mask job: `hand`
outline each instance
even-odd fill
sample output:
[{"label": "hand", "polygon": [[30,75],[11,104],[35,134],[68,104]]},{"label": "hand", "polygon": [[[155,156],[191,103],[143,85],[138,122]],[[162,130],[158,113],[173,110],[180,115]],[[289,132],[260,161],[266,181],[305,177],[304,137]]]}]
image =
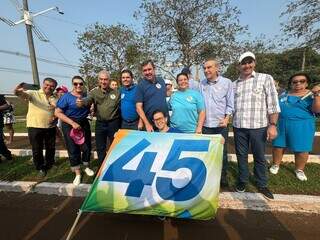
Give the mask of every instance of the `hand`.
[{"label": "hand", "polygon": [[145,127],[146,127],[146,131],[149,132],[154,132],[153,126],[150,124],[146,124]]},{"label": "hand", "polygon": [[143,122],[142,121],[138,121],[138,130],[142,130],[144,126]]},{"label": "hand", "polygon": [[73,129],[80,129],[81,127],[78,123],[74,122],[71,124],[71,125]]},{"label": "hand", "polygon": [[229,120],[229,118],[224,118],[220,120],[219,123],[219,127],[227,127]]},{"label": "hand", "polygon": [[195,133],[198,134],[202,134],[202,127],[197,127]]},{"label": "hand", "polygon": [[77,98],[76,103],[77,107],[80,108],[84,106],[84,102],[81,98]]},{"label": "hand", "polygon": [[277,136],[277,129],[275,125],[269,125],[267,129],[267,141],[270,141],[276,138]]}]

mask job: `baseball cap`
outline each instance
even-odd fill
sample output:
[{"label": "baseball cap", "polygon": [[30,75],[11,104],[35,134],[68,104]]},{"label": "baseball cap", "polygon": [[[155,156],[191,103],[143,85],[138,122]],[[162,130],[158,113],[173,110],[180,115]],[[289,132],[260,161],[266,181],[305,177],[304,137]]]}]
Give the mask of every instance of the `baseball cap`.
[{"label": "baseball cap", "polygon": [[248,51],[246,52],[241,55],[240,55],[239,59],[239,63],[241,63],[244,59],[249,57],[253,59],[254,60],[256,60],[255,56],[252,52]]},{"label": "baseball cap", "polygon": [[165,81],[165,85],[172,85],[172,84],[171,80],[167,79]]},{"label": "baseball cap", "polygon": [[74,144],[81,145],[83,144],[85,140],[84,133],[82,129],[76,129],[72,128],[69,135],[70,135],[71,139],[76,143]]},{"label": "baseball cap", "polygon": [[184,67],[181,71],[181,73],[187,74],[191,74],[190,68],[188,67]]},{"label": "baseball cap", "polygon": [[62,91],[63,93],[67,93],[68,92],[68,88],[66,86],[62,85],[60,87],[59,85],[56,89],[57,93],[58,91]]}]

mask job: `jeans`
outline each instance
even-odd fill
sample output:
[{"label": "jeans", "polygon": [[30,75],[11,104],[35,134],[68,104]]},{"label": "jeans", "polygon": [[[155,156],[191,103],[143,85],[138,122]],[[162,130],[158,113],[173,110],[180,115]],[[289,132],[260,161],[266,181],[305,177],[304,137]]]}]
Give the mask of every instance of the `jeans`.
[{"label": "jeans", "polygon": [[[56,128],[37,128],[29,127],[28,130],[28,135],[30,143],[32,147],[33,162],[37,170],[41,170],[45,171],[51,168],[53,165],[55,161],[54,156],[55,158],[55,148],[56,132]],[[43,150],[45,147],[45,158],[43,155]]]},{"label": "jeans", "polygon": [[254,129],[234,128],[234,136],[235,146],[238,164],[238,168],[239,174],[238,179],[238,183],[246,184],[249,180],[248,159],[249,145],[251,145],[251,149],[253,154],[254,162],[254,174],[257,186],[258,187],[266,187],[267,183],[267,175],[266,173],[267,169],[267,165],[265,157],[265,149],[267,132],[267,128],[265,126],[264,128]]},{"label": "jeans", "polygon": [[0,126],[0,154],[2,154],[6,159],[11,160],[12,158],[11,151],[8,150],[7,146],[6,146],[4,141],[3,130],[2,126]]},{"label": "jeans", "polygon": [[123,129],[138,130],[138,125],[139,119],[138,119],[134,121],[127,121],[123,119],[122,118],[121,128]]},{"label": "jeans", "polygon": [[69,135],[72,128],[72,126],[64,122],[63,121],[61,126],[64,138],[68,153],[71,169],[74,170],[80,169],[80,165],[82,164],[86,166],[88,166],[90,161],[91,153],[91,134],[90,125],[87,119],[86,118],[82,120],[73,120],[76,121],[81,127],[81,128],[84,132],[85,137],[85,141],[82,145],[78,145],[71,139],[70,135]]},{"label": "jeans", "polygon": [[228,137],[228,127],[217,127],[213,128],[203,127],[202,132],[204,134],[220,134],[224,137],[225,141],[223,151],[223,163],[221,177],[221,181],[222,181],[226,182],[227,180],[228,159],[227,153]]},{"label": "jeans", "polygon": [[98,158],[98,162],[101,164],[105,158],[106,157],[107,145],[108,138],[110,143],[111,144],[114,138],[115,133],[119,130],[121,122],[120,119],[115,119],[113,120],[107,121],[103,121],[97,120],[96,122],[95,133],[96,143],[96,147]]}]

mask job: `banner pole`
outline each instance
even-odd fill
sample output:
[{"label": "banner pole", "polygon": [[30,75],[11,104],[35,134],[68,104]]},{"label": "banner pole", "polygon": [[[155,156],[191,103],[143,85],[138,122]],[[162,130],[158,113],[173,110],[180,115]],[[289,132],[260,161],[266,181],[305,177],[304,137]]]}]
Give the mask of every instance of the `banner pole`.
[{"label": "banner pole", "polygon": [[70,240],[73,232],[81,216],[82,212],[80,209],[77,214],[77,216],[72,226],[66,239],[66,240]]}]

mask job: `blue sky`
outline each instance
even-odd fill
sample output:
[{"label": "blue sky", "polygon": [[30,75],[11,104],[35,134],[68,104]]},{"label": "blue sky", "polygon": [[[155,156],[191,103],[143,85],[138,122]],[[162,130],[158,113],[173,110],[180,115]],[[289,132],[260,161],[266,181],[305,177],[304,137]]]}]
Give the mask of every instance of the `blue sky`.
[{"label": "blue sky", "polygon": [[[39,16],[33,20],[48,37],[52,44],[39,41],[35,35],[34,37],[35,47],[37,56],[61,62],[66,62],[65,59],[72,64],[78,65],[81,53],[75,45],[77,35],[76,31],[83,31],[85,27],[96,22],[109,25],[110,24],[123,23],[132,27],[136,30],[141,30],[141,23],[133,18],[133,13],[139,6],[139,1],[131,0],[110,0],[106,1],[98,0],[83,1],[75,0],[55,0],[29,0],[29,9],[33,12],[37,12],[53,6],[57,6],[66,14],[60,15],[53,11],[44,15],[48,17]],[[9,93],[19,82],[28,82],[32,83],[32,77],[29,59],[2,53],[2,51],[9,51],[29,54],[25,29],[23,24],[14,27],[10,27],[0,21],[0,93]],[[284,9],[289,0],[231,0],[232,4],[239,7],[242,13],[240,17],[241,24],[249,26],[249,31],[252,39],[263,34],[268,38],[272,38],[280,33],[280,22],[279,15]],[[67,68],[57,65],[49,64],[38,61],[38,66],[39,72],[45,73],[49,73],[61,76],[56,78],[60,84],[64,84],[70,86],[70,77],[79,73],[75,69]],[[14,21],[21,19],[11,0],[1,0],[0,7],[0,16],[5,17]],[[30,73],[21,74],[3,71],[3,68],[11,68],[22,70],[30,71]],[[40,75],[40,80],[46,76],[50,75]],[[63,57],[58,52],[62,53]]]}]

